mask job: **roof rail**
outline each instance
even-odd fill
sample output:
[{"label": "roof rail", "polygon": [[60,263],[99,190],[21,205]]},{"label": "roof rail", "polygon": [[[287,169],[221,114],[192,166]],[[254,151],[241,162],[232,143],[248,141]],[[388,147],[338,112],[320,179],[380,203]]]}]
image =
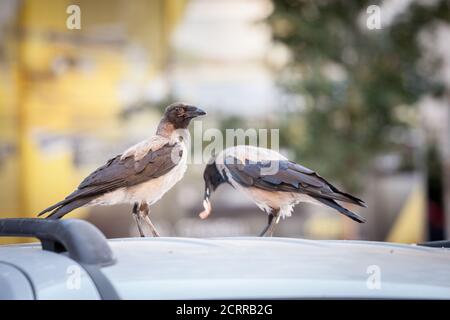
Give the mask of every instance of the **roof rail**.
[{"label": "roof rail", "polygon": [[104,266],[114,264],[115,260],[111,249],[108,244],[104,235],[93,225],[85,221],[77,219],[56,220],[52,220],[37,218],[7,218],[5,219],[0,219],[0,237],[10,236],[17,237],[32,237],[37,238],[41,241],[42,249],[58,253],[66,251],[70,258],[82,264]]},{"label": "roof rail", "polygon": [[420,243],[417,244],[420,246],[432,247],[439,248],[450,248],[450,240],[441,240],[439,241],[432,241]]}]

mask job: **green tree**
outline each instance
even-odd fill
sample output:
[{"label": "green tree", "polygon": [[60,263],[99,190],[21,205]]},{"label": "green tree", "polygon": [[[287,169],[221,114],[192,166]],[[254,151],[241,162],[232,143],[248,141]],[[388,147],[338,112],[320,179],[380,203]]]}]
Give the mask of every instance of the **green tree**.
[{"label": "green tree", "polygon": [[[441,0],[432,5],[414,1],[388,25],[371,31],[366,27],[367,9],[369,5],[378,4],[383,8],[378,1],[320,0],[273,0],[274,10],[267,20],[272,30],[274,41],[283,43],[290,49],[292,59],[280,76],[280,84],[291,96],[297,96],[294,111],[288,112],[280,125],[282,138],[280,142],[294,150],[298,160],[328,176],[338,179],[350,190],[358,188],[361,176],[367,171],[374,157],[380,153],[404,148],[404,138],[414,121],[413,106],[424,93],[442,94],[442,85],[430,76],[432,69],[419,68],[423,52],[418,37],[419,31],[435,27],[437,21],[450,22],[450,1]],[[440,67],[438,63],[432,67]]]}]

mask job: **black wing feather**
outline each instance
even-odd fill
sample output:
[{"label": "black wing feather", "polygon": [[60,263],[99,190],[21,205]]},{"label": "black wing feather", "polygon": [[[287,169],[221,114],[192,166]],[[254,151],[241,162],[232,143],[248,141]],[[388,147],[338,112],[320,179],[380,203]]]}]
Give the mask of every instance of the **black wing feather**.
[{"label": "black wing feather", "polygon": [[48,217],[55,213],[60,217],[78,207],[84,205],[99,196],[123,187],[129,187],[164,175],[177,165],[182,156],[182,147],[178,144],[167,144],[157,150],[150,152],[139,161],[135,161],[132,156],[121,160],[121,154],[109,160],[106,164],[100,167],[83,180],[75,191],[63,200],[39,213],[39,216],[47,212],[53,211]]},{"label": "black wing feather", "polygon": [[[363,200],[339,190],[315,172],[309,169],[288,160],[264,161],[252,162],[247,159],[244,165],[240,160],[232,157],[228,157],[225,163],[233,178],[243,186],[260,188],[269,191],[299,192],[314,196],[352,203],[366,208],[366,206]],[[275,174],[263,175],[262,170],[270,166],[278,166],[278,170]]]}]

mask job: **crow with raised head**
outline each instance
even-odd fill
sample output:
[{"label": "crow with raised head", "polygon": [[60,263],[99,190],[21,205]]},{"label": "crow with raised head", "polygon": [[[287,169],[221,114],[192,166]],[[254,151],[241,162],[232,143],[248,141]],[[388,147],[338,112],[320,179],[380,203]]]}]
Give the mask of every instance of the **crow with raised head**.
[{"label": "crow with raised head", "polygon": [[187,128],[191,120],[206,113],[197,107],[182,103],[175,103],[168,106],[159,124],[155,135],[131,147],[124,152],[107,161],[105,165],[100,167],[83,180],[76,190],[61,201],[40,212],[39,216],[45,213],[50,212],[47,218],[58,219],[75,209],[81,207],[99,205],[112,205],[122,203],[133,203],[132,213],[136,220],[140,234],[144,236],[141,221],[144,220],[150,228],[154,236],[160,236],[149,217],[149,206],[158,200],[182,178],[187,168],[187,155],[186,142]]},{"label": "crow with raised head", "polygon": [[309,202],[330,207],[353,220],[360,223],[365,223],[365,219],[340,205],[337,201],[354,204],[363,207],[367,207],[363,200],[341,191],[312,170],[289,160],[277,152],[268,149],[249,146],[238,146],[227,148],[211,159],[204,170],[205,192],[203,204],[205,209],[199,216],[203,219],[208,217],[212,209],[210,201],[211,194],[220,184],[227,183],[239,191],[249,196],[259,208],[268,214],[268,224],[259,236],[272,235],[275,227],[281,217],[290,217],[294,206],[301,202]]}]

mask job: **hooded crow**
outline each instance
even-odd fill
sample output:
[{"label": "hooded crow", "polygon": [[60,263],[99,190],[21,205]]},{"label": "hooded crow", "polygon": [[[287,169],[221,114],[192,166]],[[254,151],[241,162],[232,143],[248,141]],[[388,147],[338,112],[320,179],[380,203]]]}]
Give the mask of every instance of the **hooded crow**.
[{"label": "hooded crow", "polygon": [[268,224],[259,236],[272,235],[276,224],[278,224],[280,217],[290,217],[294,206],[301,202],[308,202],[330,207],[353,220],[363,224],[366,220],[362,217],[341,206],[337,201],[355,204],[362,207],[367,207],[361,199],[339,190],[315,172],[294,162],[290,161],[279,153],[272,150],[250,146],[235,146],[224,150],[210,160],[204,171],[205,192],[203,204],[205,210],[198,215],[203,219],[207,218],[212,210],[210,200],[211,194],[220,184],[227,183],[242,193],[250,197],[260,209],[268,213]]},{"label": "hooded crow", "polygon": [[76,190],[61,201],[40,212],[39,217],[45,213],[50,212],[47,218],[58,219],[75,209],[80,207],[100,205],[112,205],[122,203],[133,203],[132,213],[136,220],[140,235],[144,236],[141,221],[144,220],[150,228],[154,236],[160,236],[149,218],[150,211],[149,206],[157,201],[182,178],[187,168],[187,152],[186,145],[187,127],[193,118],[207,114],[202,110],[196,107],[182,103],[175,103],[168,106],[159,124],[155,135],[131,147],[124,152],[107,161],[105,165],[100,167],[83,180]]}]

